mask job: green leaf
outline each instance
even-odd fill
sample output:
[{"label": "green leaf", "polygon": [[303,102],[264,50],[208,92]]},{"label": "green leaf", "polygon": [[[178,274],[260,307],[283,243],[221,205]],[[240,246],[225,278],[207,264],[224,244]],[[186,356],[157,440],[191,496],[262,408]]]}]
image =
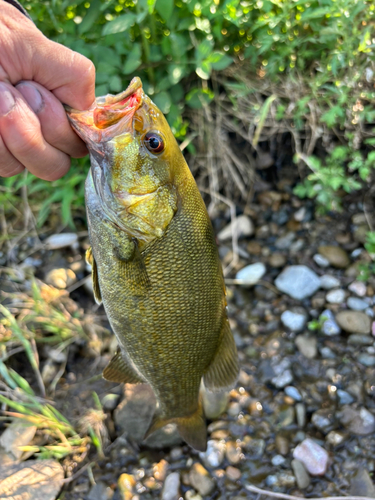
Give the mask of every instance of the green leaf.
[{"label": "green leaf", "polygon": [[210,76],[211,72],[211,65],[205,61],[204,61],[196,68],[196,72],[199,77],[204,80],[208,80]]},{"label": "green leaf", "polygon": [[80,35],[84,34],[85,33],[90,30],[90,29],[93,25],[100,14],[100,8],[101,4],[100,0],[93,0],[90,5],[89,9],[87,10],[86,14],[78,28],[78,31]]},{"label": "green leaf", "polygon": [[199,45],[196,50],[196,56],[197,62],[199,62],[203,60],[208,58],[208,57],[211,53],[212,52],[213,42],[207,39],[204,39]]},{"label": "green leaf", "polygon": [[218,71],[223,70],[229,66],[233,63],[233,59],[227,55],[223,53],[216,51],[210,54],[206,60],[206,61],[210,63],[213,69]]},{"label": "green leaf", "polygon": [[210,103],[214,97],[214,92],[209,89],[193,89],[187,94],[186,98],[186,102],[191,108],[198,109]]},{"label": "green leaf", "polygon": [[141,64],[141,54],[142,56],[141,46],[139,43],[135,43],[130,53],[129,53],[124,66],[123,69],[123,73],[126,75],[134,72]]},{"label": "green leaf", "polygon": [[136,19],[136,15],[130,12],[118,17],[112,21],[109,22],[103,27],[102,34],[104,36],[111,34],[120,33],[128,30],[134,23]]},{"label": "green leaf", "polygon": [[168,22],[172,14],[174,7],[174,0],[156,0],[155,8],[156,10],[164,20]]},{"label": "green leaf", "polygon": [[147,0],[147,2],[148,10],[149,14],[153,14],[156,2],[156,0]]},{"label": "green leaf", "polygon": [[120,76],[116,75],[115,75],[111,77],[109,81],[109,86],[110,90],[117,93],[121,91],[123,86],[122,83]]},{"label": "green leaf", "polygon": [[170,96],[168,92],[164,91],[163,91],[153,97],[153,100],[158,108],[165,114],[169,113],[171,105],[172,104]]}]

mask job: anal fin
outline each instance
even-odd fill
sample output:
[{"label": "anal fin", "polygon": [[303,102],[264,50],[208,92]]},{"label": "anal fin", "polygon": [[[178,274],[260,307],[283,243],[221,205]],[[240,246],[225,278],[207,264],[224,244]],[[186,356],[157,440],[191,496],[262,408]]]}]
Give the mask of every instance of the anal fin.
[{"label": "anal fin", "polygon": [[131,383],[129,384],[143,383],[145,382],[139,374],[137,374],[133,367],[125,360],[120,350],[118,350],[112,359],[106,367],[103,372],[103,376],[106,380],[119,383]]},{"label": "anal fin", "polygon": [[219,345],[212,361],[203,377],[204,384],[207,389],[211,391],[223,391],[233,388],[237,380],[239,372],[239,366],[236,345],[227,319],[225,318]]},{"label": "anal fin", "polygon": [[93,248],[89,247],[86,252],[85,259],[86,257],[86,262],[91,266],[92,270],[92,278],[93,292],[96,303],[100,305],[102,303],[102,299],[99,284],[97,267],[95,259],[93,255],[92,249]]}]

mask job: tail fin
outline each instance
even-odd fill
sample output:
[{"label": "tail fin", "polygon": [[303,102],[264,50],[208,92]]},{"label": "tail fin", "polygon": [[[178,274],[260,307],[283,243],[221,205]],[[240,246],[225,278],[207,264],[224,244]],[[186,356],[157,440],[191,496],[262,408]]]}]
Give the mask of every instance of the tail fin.
[{"label": "tail fin", "polygon": [[175,423],[181,436],[190,446],[199,451],[206,451],[207,447],[207,432],[205,419],[202,402],[200,398],[198,408],[195,413],[189,416],[169,419],[165,419],[155,413],[153,418],[147,431],[144,438],[145,439],[155,431],[163,427],[169,423]]}]

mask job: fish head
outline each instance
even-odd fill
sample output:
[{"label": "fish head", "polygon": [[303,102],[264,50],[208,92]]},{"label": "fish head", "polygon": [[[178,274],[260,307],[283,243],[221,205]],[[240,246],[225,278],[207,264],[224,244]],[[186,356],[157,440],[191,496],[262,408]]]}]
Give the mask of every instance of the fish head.
[{"label": "fish head", "polygon": [[177,210],[177,192],[174,179],[182,155],[165,117],[143,90],[141,80],[135,77],[126,90],[120,94],[98,97],[89,110],[79,111],[66,107],[68,117],[73,128],[87,145],[91,158],[92,175],[96,193],[99,197],[104,213],[118,226],[131,236],[147,243],[163,236]]}]

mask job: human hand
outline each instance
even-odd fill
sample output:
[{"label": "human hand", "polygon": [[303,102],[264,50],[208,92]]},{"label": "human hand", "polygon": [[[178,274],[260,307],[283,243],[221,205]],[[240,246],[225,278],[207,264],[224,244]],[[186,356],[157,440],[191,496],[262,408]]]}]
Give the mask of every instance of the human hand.
[{"label": "human hand", "polygon": [[95,69],[93,63],[83,56],[65,47],[46,38],[31,21],[14,7],[0,0],[0,176],[7,177],[17,174],[25,168],[42,179],[53,180],[60,178],[67,172],[70,166],[70,157],[82,157],[88,153],[84,144],[72,130],[67,119],[62,103],[81,110],[88,108],[95,99]]}]

